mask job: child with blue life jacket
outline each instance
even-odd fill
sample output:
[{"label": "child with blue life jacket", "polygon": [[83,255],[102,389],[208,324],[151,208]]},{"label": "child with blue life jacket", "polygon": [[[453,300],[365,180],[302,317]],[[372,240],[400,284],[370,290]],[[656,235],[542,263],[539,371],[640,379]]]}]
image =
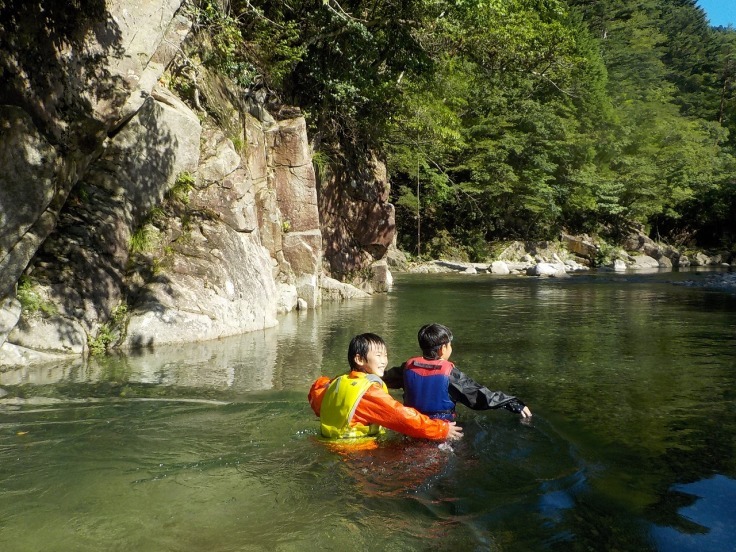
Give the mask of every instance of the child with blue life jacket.
[{"label": "child with blue life jacket", "polygon": [[454,440],[462,437],[462,430],[453,421],[431,418],[397,401],[390,396],[385,385],[381,379],[388,363],[386,345],[382,338],[374,334],[366,333],[353,337],[348,349],[348,360],[351,371],[331,379],[323,376],[315,381],[308,394],[309,403],[316,415],[320,417],[320,431],[323,437],[336,440],[377,436],[384,432],[383,427],[414,437],[435,440]]},{"label": "child with blue life jacket", "polygon": [[449,360],[452,350],[452,333],[448,327],[434,323],[423,326],[418,333],[418,340],[423,356],[410,358],[401,366],[392,368],[385,372],[384,380],[388,388],[404,388],[404,405],[413,407],[424,414],[437,419],[454,420],[456,416],[455,409],[457,401],[474,410],[481,410],[503,408],[527,418],[532,416],[530,409],[519,399],[499,391],[492,391],[476,382],[456,368]]}]

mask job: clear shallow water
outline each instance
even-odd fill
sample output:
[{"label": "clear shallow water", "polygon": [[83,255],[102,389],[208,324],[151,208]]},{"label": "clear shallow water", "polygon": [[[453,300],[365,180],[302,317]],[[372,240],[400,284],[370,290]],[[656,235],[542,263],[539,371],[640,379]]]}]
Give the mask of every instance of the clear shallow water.
[{"label": "clear shallow water", "polygon": [[[370,550],[729,550],[734,546],[736,521],[736,296],[675,284],[703,277],[698,273],[663,273],[646,275],[589,274],[561,280],[448,275],[400,276],[389,296],[322,307],[319,312],[286,316],[278,328],[217,342],[145,352],[138,355],[0,373],[0,386],[9,394],[0,400],[0,550],[149,550],[153,551]],[[416,353],[416,330],[430,320],[448,324],[455,334],[453,359],[462,370],[491,387],[519,395],[536,414],[528,426],[506,411],[475,412],[459,407],[466,438],[450,450],[393,436],[376,449],[340,455],[316,440],[317,423],[305,399],[308,386],[319,375],[343,372],[348,340],[357,333],[373,330],[388,341],[390,360],[396,364]]]}]

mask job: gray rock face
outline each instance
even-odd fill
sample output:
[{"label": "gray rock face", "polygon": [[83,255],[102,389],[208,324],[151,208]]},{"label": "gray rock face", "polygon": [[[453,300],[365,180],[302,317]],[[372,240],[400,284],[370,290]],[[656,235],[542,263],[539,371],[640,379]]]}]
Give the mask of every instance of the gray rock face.
[{"label": "gray rock face", "polygon": [[[0,65],[10,89],[0,99],[0,228],[0,366],[27,365],[83,355],[100,347],[132,348],[218,338],[273,326],[278,313],[320,305],[324,238],[335,240],[327,248],[339,274],[368,267],[373,276],[363,282],[370,290],[381,291],[391,286],[391,274],[380,260],[394,239],[393,207],[388,202],[388,185],[383,164],[377,162],[365,173],[347,195],[331,187],[320,200],[304,118],[294,109],[290,119],[277,121],[261,108],[259,121],[240,105],[222,76],[199,82],[198,91],[209,113],[197,113],[161,84],[192,26],[180,12],[181,0],[110,1],[86,0],[63,9],[70,26],[57,41],[35,41],[34,23],[27,15],[10,42],[15,48],[0,52]],[[22,310],[15,296],[15,285],[24,272],[50,309],[44,314]],[[329,230],[323,233],[319,208],[327,209]],[[48,17],[60,16],[50,4]]]},{"label": "gray rock face", "polygon": [[384,258],[395,239],[395,216],[393,204],[388,203],[389,187],[384,163],[377,159],[371,159],[362,172],[327,174],[322,178],[319,199],[320,205],[319,212],[322,218],[322,234],[325,244],[325,259],[333,276],[356,281],[361,280],[356,275],[370,269],[374,262]]},{"label": "gray rock face", "polygon": [[130,317],[122,348],[147,347],[164,343],[178,343],[219,338],[276,325],[276,285],[270,276],[271,264],[267,251],[251,236],[237,232],[225,225],[203,222],[192,234],[187,245],[180,246],[174,258],[174,264],[156,277],[155,281],[146,286],[139,303]]},{"label": "gray rock face", "polygon": [[301,118],[282,121],[266,134],[267,146],[267,159],[270,175],[268,188],[273,190],[281,221],[281,251],[274,251],[276,258],[283,258],[296,278],[296,285],[299,297],[305,301],[311,309],[321,304],[318,277],[321,272],[323,244],[318,210],[316,181],[306,130],[306,121]]},{"label": "gray rock face", "polygon": [[0,222],[12,232],[3,231],[0,243],[0,296],[7,294],[40,245],[54,228],[56,218],[72,188],[98,153],[108,134],[130,115],[125,105],[141,103],[161,74],[186,33],[189,23],[173,16],[181,4],[180,0],[159,0],[133,4],[120,1],[105,3],[91,1],[63,7],[65,25],[53,26],[61,17],[51,5],[44,15],[50,19],[50,25],[59,36],[53,41],[44,35],[43,21],[19,4],[16,15],[17,29],[10,24],[5,30],[13,36],[12,48],[0,53],[0,67],[4,72],[6,88],[0,103],[11,103],[18,108],[4,107],[0,112],[0,161],[14,160],[12,172],[4,171],[0,183]]},{"label": "gray rock face", "polygon": [[68,191],[68,182],[63,190],[58,190],[55,186],[64,161],[57,155],[57,151],[37,130],[29,114],[19,108],[11,106],[0,106],[0,162],[4,168],[0,175],[0,272],[0,296],[8,293],[32,258],[39,246],[54,227],[58,206],[51,203],[63,200]]},{"label": "gray rock face", "polygon": [[[160,89],[154,96],[166,99],[163,103],[150,96],[141,108],[115,136],[107,141],[103,153],[81,177],[79,190],[61,211],[57,225],[38,253],[33,275],[47,290],[62,316],[55,324],[66,326],[65,332],[74,344],[86,344],[109,319],[116,308],[128,300],[128,285],[126,281],[133,232],[175,183],[177,174],[185,169],[196,171],[199,154],[199,120],[185,105]],[[15,343],[34,350],[59,350],[54,342],[43,344],[43,339],[24,340],[21,333]],[[70,348],[65,345],[61,350],[77,354],[81,352],[76,345]]]},{"label": "gray rock face", "polygon": [[[69,194],[100,155],[109,138],[134,109],[126,110],[125,105],[142,105],[187,32],[189,23],[173,16],[180,6],[180,0],[136,3],[135,8],[125,2],[89,2],[61,7],[63,17],[54,5],[34,16],[31,5],[16,4],[14,18],[9,25],[10,46],[0,54],[0,65],[6,78],[1,103],[13,103],[0,109],[0,157],[12,171],[3,171],[0,184],[0,219],[3,229],[0,245],[0,297],[12,292],[12,287],[43,244],[47,258],[33,261],[50,273],[49,266],[57,264],[59,278],[46,279],[46,292],[59,303],[59,317],[36,325],[51,325],[48,339],[39,344],[32,320],[22,320],[0,350],[0,357],[29,358],[20,342],[49,351],[78,353],[88,342],[84,331],[115,297],[114,287],[119,287],[119,272],[107,270],[125,261],[120,244],[127,221],[116,222],[116,209],[125,202],[114,202],[95,217],[78,216],[84,208],[66,210]],[[71,258],[79,265],[89,264],[92,270],[83,274],[90,285],[78,290],[72,272],[64,266]],[[88,240],[108,241],[99,251],[89,245]],[[54,41],[43,34],[50,29],[58,35]],[[97,301],[100,290],[109,300]],[[46,243],[53,231],[60,237]],[[66,228],[70,233],[63,238],[59,228]],[[6,353],[11,347],[18,355]],[[63,336],[54,342],[54,334]]]},{"label": "gray rock face", "polygon": [[0,348],[5,342],[10,332],[15,326],[20,318],[21,308],[20,302],[13,298],[6,297],[6,298],[2,300],[0,311]]}]

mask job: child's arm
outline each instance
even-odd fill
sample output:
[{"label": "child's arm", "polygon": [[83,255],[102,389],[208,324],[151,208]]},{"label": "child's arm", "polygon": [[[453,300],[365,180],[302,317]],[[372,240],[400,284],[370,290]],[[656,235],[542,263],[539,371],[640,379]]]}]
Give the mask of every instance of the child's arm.
[{"label": "child's arm", "polygon": [[403,375],[404,369],[403,363],[401,366],[391,368],[386,370],[382,378],[384,382],[389,389],[403,389],[404,383]]},{"label": "child's arm", "polygon": [[521,400],[515,397],[499,391],[492,391],[466,375],[454,366],[450,375],[450,382],[449,393],[453,401],[458,402],[472,409],[477,410],[497,409],[502,407],[526,417],[531,416],[531,412]]},{"label": "child's arm", "polygon": [[327,376],[322,376],[316,380],[311,387],[308,394],[308,399],[311,407],[317,416],[320,416],[321,406],[322,400],[331,380]]},{"label": "child's arm", "polygon": [[453,422],[429,418],[412,408],[403,405],[395,400],[378,385],[374,385],[362,396],[352,420],[365,424],[374,423],[400,433],[414,437],[434,440],[457,439],[462,438],[462,429]]}]

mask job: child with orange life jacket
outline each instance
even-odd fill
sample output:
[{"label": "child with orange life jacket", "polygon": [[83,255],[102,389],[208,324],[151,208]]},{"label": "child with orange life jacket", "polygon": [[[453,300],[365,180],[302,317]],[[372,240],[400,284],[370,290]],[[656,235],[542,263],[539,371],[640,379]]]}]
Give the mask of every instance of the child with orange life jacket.
[{"label": "child with orange life jacket", "polygon": [[308,396],[310,406],[320,418],[321,436],[332,439],[340,439],[376,436],[384,432],[383,427],[414,437],[435,440],[454,440],[462,438],[462,429],[452,421],[429,418],[412,408],[403,405],[390,396],[381,378],[388,363],[386,345],[382,338],[374,334],[366,333],[353,337],[348,349],[348,360],[352,371],[331,379],[323,376],[316,380],[310,389]]},{"label": "child with orange life jacket", "polygon": [[475,410],[481,410],[503,408],[527,418],[532,416],[530,409],[519,399],[499,391],[492,391],[476,382],[459,370],[448,360],[452,352],[452,333],[448,327],[434,323],[423,326],[418,333],[418,340],[424,356],[411,358],[399,367],[392,368],[385,373],[384,380],[389,388],[404,390],[404,405],[412,407],[433,418],[449,420],[454,420],[456,416],[455,408],[457,401]]}]

